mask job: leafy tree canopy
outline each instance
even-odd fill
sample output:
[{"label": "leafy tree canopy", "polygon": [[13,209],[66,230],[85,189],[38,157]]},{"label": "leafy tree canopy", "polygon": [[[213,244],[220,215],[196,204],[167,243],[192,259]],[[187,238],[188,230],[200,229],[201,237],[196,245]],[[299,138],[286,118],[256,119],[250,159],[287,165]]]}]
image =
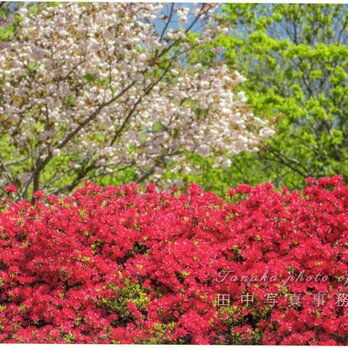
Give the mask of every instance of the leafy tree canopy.
[{"label": "leafy tree canopy", "polygon": [[210,53],[203,56],[206,62],[217,57],[211,55],[211,47],[221,45],[225,48],[222,55],[227,58],[229,66],[237,69],[248,79],[241,86],[254,110],[255,115],[271,120],[276,124],[277,135],[267,139],[259,152],[251,154],[244,153],[233,158],[231,167],[227,169],[215,168],[208,170],[210,164],[206,161],[207,171],[200,178],[200,183],[211,189],[218,191],[224,190],[229,186],[244,182],[255,184],[271,180],[276,186],[286,185],[292,188],[301,188],[304,177],[317,177],[338,174],[348,177],[348,124],[347,105],[348,83],[347,79],[348,67],[347,59],[348,55],[348,10],[346,5],[312,4],[225,4],[221,18],[229,28],[229,33],[220,35],[218,40],[205,48]]}]

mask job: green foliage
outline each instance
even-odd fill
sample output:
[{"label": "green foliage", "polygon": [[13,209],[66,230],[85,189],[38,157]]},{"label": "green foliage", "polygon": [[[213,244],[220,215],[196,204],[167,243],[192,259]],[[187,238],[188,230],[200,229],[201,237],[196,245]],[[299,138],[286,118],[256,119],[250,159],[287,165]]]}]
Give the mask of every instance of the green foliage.
[{"label": "green foliage", "polygon": [[[152,336],[148,339],[142,339],[140,343],[143,344],[170,344],[174,341],[173,340],[170,336],[170,334],[174,333],[175,329],[174,330],[176,322],[172,322],[167,324],[165,323],[154,323],[154,325],[153,329],[150,329],[149,332]],[[179,340],[178,344],[180,344],[180,338]],[[184,343],[183,341],[182,344]]]},{"label": "green foliage", "polygon": [[[248,79],[240,87],[246,94],[255,114],[274,123],[277,134],[260,145],[260,152],[252,154],[242,154],[232,158],[232,165],[229,169],[211,168],[207,159],[205,172],[193,178],[206,188],[220,193],[227,188],[243,182],[253,184],[271,181],[278,187],[285,185],[291,188],[301,188],[305,177],[329,176],[339,174],[348,179],[348,82],[347,78],[348,70],[348,10],[346,5],[312,4],[224,4],[221,20],[229,24],[229,34],[220,36],[219,41],[206,47],[208,52],[212,46],[221,45],[225,50],[224,55],[230,67],[237,70]],[[194,179],[187,175],[184,180]]]},{"label": "green foliage", "polygon": [[131,315],[127,309],[127,305],[129,302],[133,302],[139,310],[144,310],[149,302],[150,300],[141,284],[133,282],[128,278],[125,278],[122,287],[115,284],[110,284],[109,288],[113,290],[115,294],[115,297],[111,299],[103,298],[102,299],[103,306],[108,310],[119,315],[121,322],[127,323],[131,319]]},{"label": "green foliage", "polygon": [[[245,316],[243,313],[243,307],[232,305],[233,306],[219,307],[219,312],[218,314],[219,318],[223,319],[225,325],[228,329],[230,333],[225,344],[237,345],[240,344],[261,345],[262,343],[263,334],[259,328],[253,329],[252,328],[245,330],[244,334],[239,333],[238,329],[245,324]],[[269,320],[271,312],[271,308],[266,306],[263,310],[256,309],[252,314],[248,312],[248,321],[252,322],[256,322],[265,321]]]},{"label": "green foliage", "polygon": [[[115,324],[120,325],[121,322],[124,326],[135,319],[128,309],[127,305],[131,302],[135,304],[137,308],[145,319],[146,313],[146,308],[151,300],[147,295],[146,289],[139,283],[135,283],[128,278],[123,278],[120,273],[120,278],[122,281],[122,285],[119,285],[110,283],[108,288],[113,290],[114,296],[111,298],[101,297],[101,305],[109,311],[117,314],[119,318]],[[163,344],[170,343],[171,341],[168,335],[174,331],[175,322],[171,322],[167,323],[154,323],[154,327],[148,330],[151,338],[139,341],[142,344]],[[78,320],[80,323],[81,319]]]}]

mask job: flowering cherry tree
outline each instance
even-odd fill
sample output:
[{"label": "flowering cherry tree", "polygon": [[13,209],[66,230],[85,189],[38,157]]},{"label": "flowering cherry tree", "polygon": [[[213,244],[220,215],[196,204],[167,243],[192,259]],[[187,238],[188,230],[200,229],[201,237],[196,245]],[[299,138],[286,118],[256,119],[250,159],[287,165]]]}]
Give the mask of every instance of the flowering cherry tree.
[{"label": "flowering cherry tree", "polygon": [[218,59],[205,69],[197,62],[192,62],[189,55],[192,50],[213,39],[224,30],[217,22],[215,16],[217,5],[203,4],[190,9],[169,4],[136,4],[66,3],[52,6],[40,4],[30,8],[22,5],[14,17],[6,20],[15,29],[0,44],[0,145],[12,151],[11,158],[0,157],[0,171],[3,181],[16,183],[21,197],[27,197],[30,192],[45,189],[55,193],[71,190],[83,180],[116,173],[132,167],[140,183],[153,175],[160,175],[163,169],[174,163],[185,163],[187,153],[195,153],[204,157],[214,156],[216,164],[229,165],[228,158],[242,151],[256,151],[260,138],[273,134],[266,123],[252,114],[245,104],[246,99],[242,92],[235,93],[235,86],[244,79],[237,72],[230,70]]}]

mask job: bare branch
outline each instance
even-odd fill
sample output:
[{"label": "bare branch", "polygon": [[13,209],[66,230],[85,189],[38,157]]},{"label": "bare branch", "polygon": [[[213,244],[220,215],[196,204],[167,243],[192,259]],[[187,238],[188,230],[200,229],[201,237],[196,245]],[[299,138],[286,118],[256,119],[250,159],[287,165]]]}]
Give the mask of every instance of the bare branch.
[{"label": "bare branch", "polygon": [[169,25],[169,24],[171,21],[173,15],[175,3],[172,3],[171,6],[170,11],[167,22],[166,23],[161,34],[159,42],[163,42],[162,41],[164,37],[164,35]]},{"label": "bare branch", "polygon": [[10,182],[12,182],[13,179],[11,174],[8,168],[7,169],[7,165],[4,162],[0,154],[0,166],[4,169],[5,173],[6,177],[7,175],[7,180]]}]

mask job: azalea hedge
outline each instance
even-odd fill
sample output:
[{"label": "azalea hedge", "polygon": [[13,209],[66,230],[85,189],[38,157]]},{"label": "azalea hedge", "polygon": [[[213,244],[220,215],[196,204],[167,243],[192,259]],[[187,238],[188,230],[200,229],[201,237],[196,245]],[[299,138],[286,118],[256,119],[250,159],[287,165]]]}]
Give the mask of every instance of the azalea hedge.
[{"label": "azalea hedge", "polygon": [[[185,194],[158,191],[151,183],[144,191],[135,184],[103,188],[88,182],[68,197],[62,198],[36,191],[36,203],[13,199],[15,188],[10,186],[0,204],[0,342],[5,343],[142,343],[213,344],[287,344],[346,345],[348,336],[348,267],[348,188],[340,177],[307,179],[307,187],[301,192],[284,190],[276,192],[270,184],[256,186],[240,185],[221,198],[193,184]],[[289,302],[295,296],[299,303]],[[321,302],[312,302],[320,296]]]}]

